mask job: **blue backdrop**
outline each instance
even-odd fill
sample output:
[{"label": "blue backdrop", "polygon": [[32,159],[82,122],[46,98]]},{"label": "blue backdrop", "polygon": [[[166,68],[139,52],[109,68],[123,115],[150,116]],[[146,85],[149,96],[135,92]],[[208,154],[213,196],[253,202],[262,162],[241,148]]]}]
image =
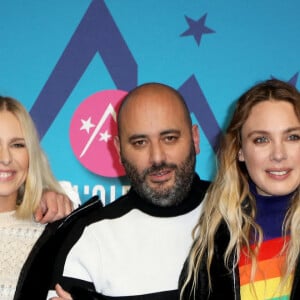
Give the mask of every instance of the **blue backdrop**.
[{"label": "blue backdrop", "polygon": [[[199,124],[201,132],[201,152],[197,158],[197,171],[203,179],[212,179],[215,168],[215,158],[214,149],[217,136],[226,125],[232,103],[245,90],[258,81],[274,77],[291,82],[297,86],[298,82],[300,44],[299,37],[300,20],[299,16],[300,2],[296,0],[254,0],[250,1],[196,0],[55,0],[48,1],[25,0],[2,0],[1,5],[0,34],[1,43],[0,50],[0,94],[16,97],[30,110],[39,130],[42,143],[57,178],[71,181],[77,188],[83,201],[87,200],[92,194],[99,194],[105,203],[112,201],[126,190],[128,182],[124,176],[115,177],[96,174],[85,167],[74,154],[70,140],[70,125],[75,112],[86,99],[100,91],[115,90],[127,91],[139,84],[150,81],[156,81],[168,84],[181,91],[188,103],[194,122]],[[96,160],[103,159],[100,152]]]}]

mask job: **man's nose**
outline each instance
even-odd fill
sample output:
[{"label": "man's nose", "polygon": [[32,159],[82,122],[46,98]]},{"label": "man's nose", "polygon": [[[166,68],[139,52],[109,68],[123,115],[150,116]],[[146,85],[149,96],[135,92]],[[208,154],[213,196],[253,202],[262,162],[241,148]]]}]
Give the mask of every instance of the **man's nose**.
[{"label": "man's nose", "polygon": [[159,164],[163,162],[165,162],[166,158],[165,148],[164,145],[160,144],[162,143],[158,141],[159,142],[152,142],[150,148],[150,160],[151,164]]}]

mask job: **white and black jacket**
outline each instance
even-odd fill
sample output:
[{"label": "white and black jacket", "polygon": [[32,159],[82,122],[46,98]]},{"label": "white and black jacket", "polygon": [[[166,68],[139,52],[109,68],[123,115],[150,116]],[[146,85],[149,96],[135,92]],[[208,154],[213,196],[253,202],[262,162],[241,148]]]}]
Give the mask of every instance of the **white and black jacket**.
[{"label": "white and black jacket", "polygon": [[16,293],[15,299],[46,299],[47,291],[54,289],[54,285],[58,282],[71,293],[74,300],[81,299],[124,299],[141,300],[178,299],[178,280],[182,267],[192,243],[192,231],[198,220],[200,214],[202,201],[209,183],[201,180],[196,174],[191,191],[186,199],[179,206],[166,208],[157,207],[140,198],[133,189],[117,200],[105,207],[101,207],[101,202],[94,198],[86,203],[63,221],[48,226],[36,245],[22,271]]}]

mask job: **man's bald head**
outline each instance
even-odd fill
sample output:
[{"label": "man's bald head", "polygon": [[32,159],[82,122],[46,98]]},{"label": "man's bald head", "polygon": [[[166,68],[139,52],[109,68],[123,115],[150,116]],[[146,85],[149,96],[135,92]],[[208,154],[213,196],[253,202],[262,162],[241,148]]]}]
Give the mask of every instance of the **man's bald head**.
[{"label": "man's bald head", "polygon": [[160,105],[164,105],[164,102],[168,102],[168,105],[181,105],[181,110],[185,117],[186,121],[191,128],[192,122],[188,108],[182,96],[178,91],[171,87],[167,85],[159,83],[152,82],[143,84],[130,91],[127,95],[123,100],[120,106],[117,119],[119,136],[122,129],[123,115],[125,110],[132,109],[133,105],[137,110],[139,105],[140,104],[147,101],[149,102],[149,109],[158,110],[160,109]]}]

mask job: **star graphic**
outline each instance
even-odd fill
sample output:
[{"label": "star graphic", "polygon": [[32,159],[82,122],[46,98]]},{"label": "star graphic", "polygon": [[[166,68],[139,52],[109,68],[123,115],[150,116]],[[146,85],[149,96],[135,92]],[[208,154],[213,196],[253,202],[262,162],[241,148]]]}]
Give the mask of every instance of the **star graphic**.
[{"label": "star graphic", "polygon": [[87,133],[89,133],[90,129],[93,127],[95,127],[95,125],[91,123],[91,117],[89,117],[88,120],[85,120],[81,119],[82,125],[80,129],[81,130],[86,130]]},{"label": "star graphic", "polygon": [[196,41],[199,47],[201,41],[202,35],[205,34],[215,33],[215,31],[205,26],[205,22],[206,20],[207,14],[205,14],[197,21],[194,20],[186,16],[185,15],[186,20],[189,25],[189,29],[188,29],[179,36],[188,36],[192,35]]},{"label": "star graphic", "polygon": [[[298,78],[299,72],[298,72],[294,74],[287,82],[292,85],[295,86],[296,86]],[[271,76],[272,79],[279,79],[273,76]]]},{"label": "star graphic", "polygon": [[108,140],[112,137],[111,136],[108,132],[107,130],[103,133],[100,132],[100,141],[105,141],[107,144]]}]

